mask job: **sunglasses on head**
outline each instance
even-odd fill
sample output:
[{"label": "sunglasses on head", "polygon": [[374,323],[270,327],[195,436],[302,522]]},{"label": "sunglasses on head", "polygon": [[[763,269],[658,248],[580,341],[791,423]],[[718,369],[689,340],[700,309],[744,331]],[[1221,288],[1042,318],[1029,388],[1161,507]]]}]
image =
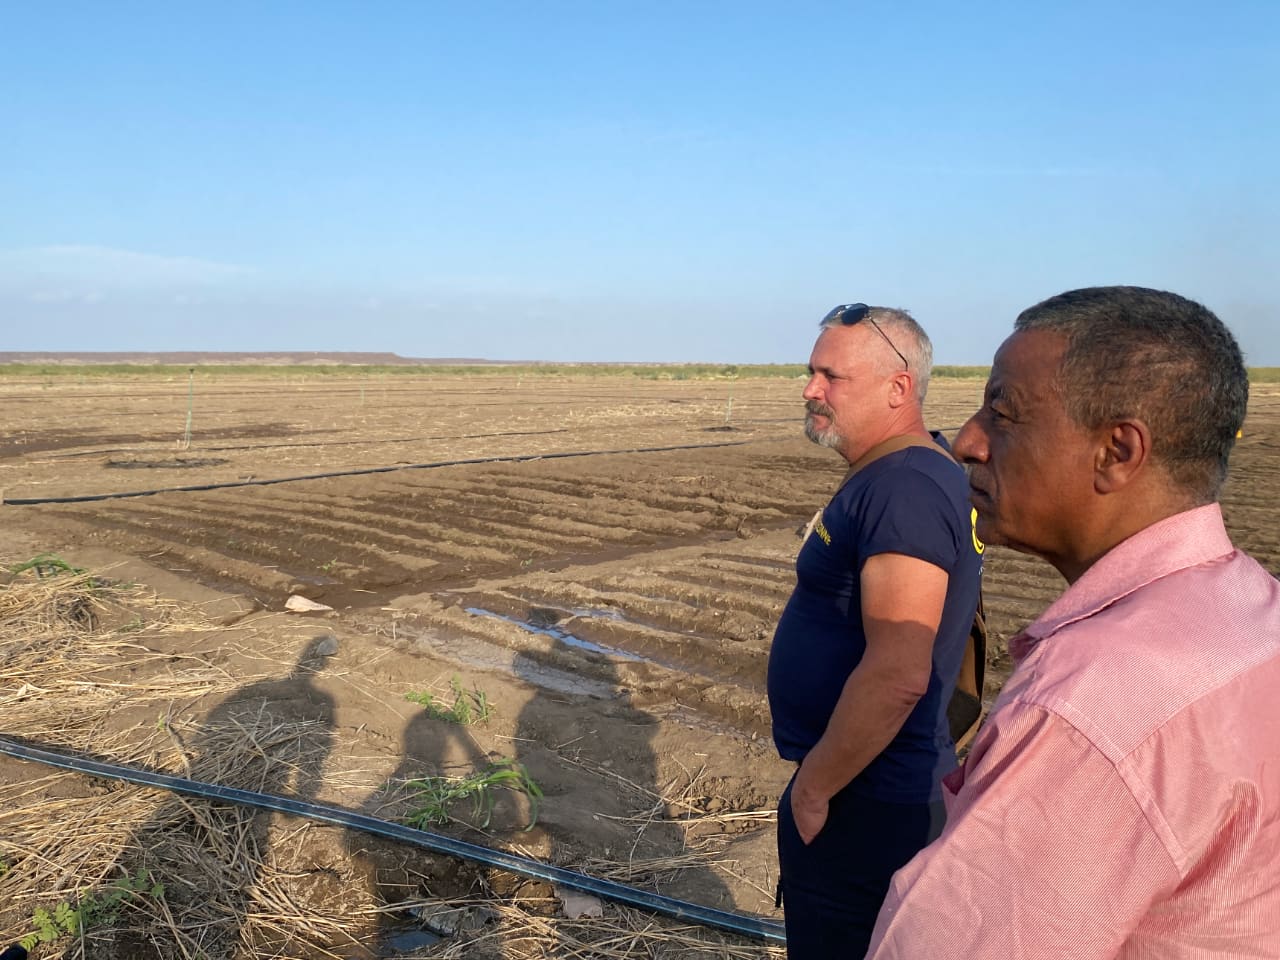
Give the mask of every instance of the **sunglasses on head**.
[{"label": "sunglasses on head", "polygon": [[881,337],[901,359],[904,365],[904,370],[909,370],[909,364],[904,356],[869,314],[871,309],[867,304],[860,302],[840,305],[832,309],[821,322],[820,326],[827,326],[837,322],[845,326],[855,325],[865,320],[870,323]]}]

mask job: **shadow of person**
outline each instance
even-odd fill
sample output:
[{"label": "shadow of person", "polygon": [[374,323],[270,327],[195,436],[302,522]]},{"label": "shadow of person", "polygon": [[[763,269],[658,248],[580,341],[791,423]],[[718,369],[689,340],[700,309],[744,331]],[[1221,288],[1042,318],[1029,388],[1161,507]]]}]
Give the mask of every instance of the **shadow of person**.
[{"label": "shadow of person", "polygon": [[[185,919],[185,928],[197,931],[173,955],[230,956],[264,950],[304,957],[315,945],[296,942],[288,925],[270,920],[283,915],[290,896],[283,885],[287,874],[291,890],[297,891],[302,871],[314,872],[307,897],[341,894],[323,887],[335,884],[332,857],[313,842],[290,844],[290,851],[272,851],[274,814],[237,805],[195,802],[177,796],[163,805],[156,816],[136,833],[128,856],[134,867],[167,878],[165,900],[174,915]],[[211,711],[190,736],[174,729],[168,732],[183,756],[184,775],[196,780],[312,800],[316,798],[333,741],[334,699],[313,682],[339,647],[335,636],[327,633],[310,639],[286,676],[254,682],[236,690]],[[125,957],[168,956],[154,944],[119,944]],[[297,824],[280,822],[284,830],[297,831]]]},{"label": "shadow of person", "polygon": [[530,842],[547,861],[641,888],[720,909],[733,909],[731,893],[705,860],[687,846],[685,830],[672,819],[682,813],[672,802],[685,784],[660,781],[660,768],[654,745],[659,720],[633,704],[632,695],[620,680],[618,668],[610,654],[572,649],[562,639],[555,650],[523,652],[515,658],[515,674],[535,688],[515,724],[516,759],[544,789],[535,834]]},{"label": "shadow of person", "polygon": [[[544,794],[536,804],[526,795],[497,788],[492,822],[480,837],[466,799],[452,805],[449,823],[421,823],[422,828],[488,846],[511,849],[553,863],[721,909],[733,909],[732,898],[723,881],[685,845],[685,834],[664,799],[653,742],[658,726],[656,719],[634,705],[610,657],[589,651],[586,662],[568,649],[548,651],[524,650],[513,657],[513,674],[531,689],[511,729],[514,756],[486,752],[468,727],[420,710],[413,713],[404,731],[400,762],[385,784],[361,805],[362,813],[401,821],[416,804],[404,784],[421,777],[454,777],[484,771],[507,759],[523,767]],[[527,912],[555,915],[562,893],[547,883],[361,834],[349,835],[350,857],[371,867],[372,884],[381,902],[390,905],[425,897],[438,901],[445,915],[454,909],[449,901],[469,899],[480,887]],[[421,913],[383,913],[371,947],[387,957],[424,947],[434,938],[424,932],[422,923],[460,944],[487,928],[482,943],[468,944],[469,955],[491,957],[502,934],[487,926],[484,908],[462,908],[443,925]]]},{"label": "shadow of person", "polygon": [[[490,759],[466,726],[435,715],[431,710],[406,704],[412,712],[403,732],[399,763],[387,780],[360,805],[362,814],[403,822],[424,805],[415,798],[412,781],[427,778],[466,776],[485,769]],[[351,833],[348,838],[348,857],[365,875],[365,882],[375,901],[388,906],[425,897],[447,899],[464,896],[473,889],[479,869],[461,860],[431,853],[401,843],[362,833]],[[423,927],[422,918],[406,913],[382,912],[377,917],[369,944],[375,956],[394,956],[414,951],[435,942],[439,937]],[[421,821],[414,824],[424,830],[456,836],[469,832],[466,816],[471,810],[462,803],[442,809],[459,823]]]}]

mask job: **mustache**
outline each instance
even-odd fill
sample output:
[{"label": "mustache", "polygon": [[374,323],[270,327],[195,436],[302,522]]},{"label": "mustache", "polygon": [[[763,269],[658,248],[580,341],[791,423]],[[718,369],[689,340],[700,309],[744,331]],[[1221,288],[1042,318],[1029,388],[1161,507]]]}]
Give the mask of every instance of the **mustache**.
[{"label": "mustache", "polygon": [[805,410],[809,414],[814,414],[825,417],[830,419],[834,417],[834,411],[829,407],[816,400],[811,400],[806,402]]}]

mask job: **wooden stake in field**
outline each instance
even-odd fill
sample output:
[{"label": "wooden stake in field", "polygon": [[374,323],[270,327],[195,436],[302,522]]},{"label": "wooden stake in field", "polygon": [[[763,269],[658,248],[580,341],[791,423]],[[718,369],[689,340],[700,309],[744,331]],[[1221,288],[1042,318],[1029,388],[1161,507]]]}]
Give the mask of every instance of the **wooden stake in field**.
[{"label": "wooden stake in field", "polygon": [[733,404],[733,394],[734,384],[737,378],[737,367],[732,365],[726,368],[726,372],[729,377],[729,387],[727,404],[725,418],[725,425],[727,428],[730,424]]}]

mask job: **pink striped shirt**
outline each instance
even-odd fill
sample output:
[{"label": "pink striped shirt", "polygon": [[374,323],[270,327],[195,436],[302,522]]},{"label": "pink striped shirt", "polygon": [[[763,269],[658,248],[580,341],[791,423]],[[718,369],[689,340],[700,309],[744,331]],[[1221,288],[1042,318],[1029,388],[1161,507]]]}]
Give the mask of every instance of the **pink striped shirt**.
[{"label": "pink striped shirt", "polygon": [[1017,665],[963,766],[946,779],[948,821],[942,836],[897,873],[879,918],[868,958],[996,960],[1191,960],[1195,958],[1280,958],[1280,583],[1228,540],[1218,504],[1171,516],[1114,547],[1009,645]]}]

